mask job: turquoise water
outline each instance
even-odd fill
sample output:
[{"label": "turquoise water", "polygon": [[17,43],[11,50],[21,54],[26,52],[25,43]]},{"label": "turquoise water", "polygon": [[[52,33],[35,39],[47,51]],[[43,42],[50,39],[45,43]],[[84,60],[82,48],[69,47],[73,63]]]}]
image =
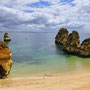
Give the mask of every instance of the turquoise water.
[{"label": "turquoise water", "polygon": [[[23,33],[9,33],[12,40],[9,42],[7,42],[11,51],[13,55],[12,59],[13,61],[13,66],[11,71],[9,77],[23,77],[36,76],[53,75],[69,72],[78,72],[86,70],[90,71],[90,58],[82,58],[75,56],[71,55],[67,55],[63,52],[62,52],[60,47],[56,45],[55,44],[55,39],[56,33],[27,33],[21,32]],[[80,34],[81,37],[81,41],[90,36],[90,34]],[[2,41],[2,38],[4,33],[1,33],[0,37]]]}]

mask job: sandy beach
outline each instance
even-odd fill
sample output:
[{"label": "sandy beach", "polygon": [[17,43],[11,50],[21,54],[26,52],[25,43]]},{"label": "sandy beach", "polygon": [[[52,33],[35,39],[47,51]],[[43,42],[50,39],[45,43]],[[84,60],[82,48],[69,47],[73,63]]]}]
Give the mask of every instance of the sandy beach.
[{"label": "sandy beach", "polygon": [[2,80],[0,80],[0,90],[89,90],[90,88],[90,73],[86,72],[81,72],[83,73],[75,73],[63,74],[59,76],[55,77],[48,77],[50,76],[44,77],[35,77],[19,78],[14,78]]}]

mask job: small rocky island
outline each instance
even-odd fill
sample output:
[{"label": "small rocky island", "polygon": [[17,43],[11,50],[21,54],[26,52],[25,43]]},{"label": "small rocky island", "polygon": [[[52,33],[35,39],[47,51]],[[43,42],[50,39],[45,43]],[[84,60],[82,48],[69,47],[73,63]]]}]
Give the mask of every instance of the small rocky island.
[{"label": "small rocky island", "polygon": [[0,41],[0,79],[5,78],[6,78],[10,71],[12,66],[12,62],[11,58],[12,56],[11,52],[8,47],[6,43],[2,41]]},{"label": "small rocky island", "polygon": [[64,28],[61,28],[57,34],[55,40],[56,44],[63,45],[63,51],[69,54],[72,54],[83,57],[90,57],[90,38],[85,39],[80,45],[80,37],[78,32],[76,31],[71,31],[73,32],[69,34],[68,30]]},{"label": "small rocky island", "polygon": [[5,33],[4,36],[4,41],[11,41],[11,38],[10,38],[8,33]]}]

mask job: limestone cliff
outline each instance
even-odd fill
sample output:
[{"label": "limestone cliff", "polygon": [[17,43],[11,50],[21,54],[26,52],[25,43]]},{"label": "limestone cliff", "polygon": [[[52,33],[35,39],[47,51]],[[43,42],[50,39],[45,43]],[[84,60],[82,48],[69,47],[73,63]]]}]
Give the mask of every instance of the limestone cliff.
[{"label": "limestone cliff", "polygon": [[0,78],[4,78],[8,76],[6,75],[8,75],[10,71],[12,66],[12,62],[11,58],[12,56],[11,52],[8,47],[6,43],[1,41],[0,42]]}]

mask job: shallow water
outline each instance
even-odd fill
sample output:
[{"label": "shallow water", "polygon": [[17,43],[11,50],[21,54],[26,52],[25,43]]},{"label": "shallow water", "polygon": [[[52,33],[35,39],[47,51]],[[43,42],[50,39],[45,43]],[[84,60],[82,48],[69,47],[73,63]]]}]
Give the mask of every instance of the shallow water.
[{"label": "shallow water", "polygon": [[[90,69],[90,58],[82,58],[75,56],[71,55],[67,55],[63,52],[59,50],[61,49],[59,46],[55,45],[55,39],[56,33],[23,33],[25,32],[19,33],[11,33],[13,32],[9,33],[12,40],[9,42],[7,42],[11,51],[13,55],[12,59],[14,63],[11,71],[9,77],[20,77],[37,76],[50,75],[54,75],[62,73],[71,72],[77,72],[87,70],[89,71]],[[90,37],[90,34],[80,34],[81,37],[81,41],[85,39],[86,38]],[[1,40],[3,40],[3,38],[2,38],[4,33],[2,32],[0,36]]]}]

